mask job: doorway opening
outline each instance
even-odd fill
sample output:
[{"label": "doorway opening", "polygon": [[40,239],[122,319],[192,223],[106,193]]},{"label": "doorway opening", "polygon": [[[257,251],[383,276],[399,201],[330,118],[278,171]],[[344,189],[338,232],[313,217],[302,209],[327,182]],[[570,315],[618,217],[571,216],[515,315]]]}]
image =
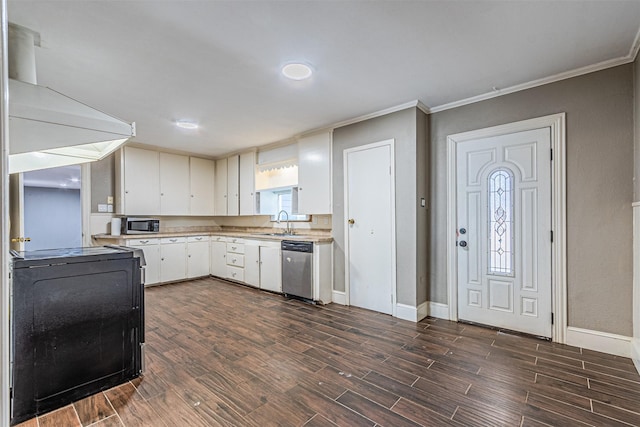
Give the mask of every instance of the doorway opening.
[{"label": "doorway opening", "polygon": [[18,190],[22,191],[20,212],[25,240],[23,249],[28,251],[35,250],[78,247],[83,246],[83,223],[81,190],[82,186],[82,174],[80,165],[67,166],[26,172],[22,174],[21,185]]}]

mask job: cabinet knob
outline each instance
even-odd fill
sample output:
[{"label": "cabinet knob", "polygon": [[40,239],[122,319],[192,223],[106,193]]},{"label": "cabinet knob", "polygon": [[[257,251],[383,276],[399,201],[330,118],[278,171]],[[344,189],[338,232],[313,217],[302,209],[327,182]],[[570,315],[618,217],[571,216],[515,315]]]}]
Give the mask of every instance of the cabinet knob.
[{"label": "cabinet knob", "polygon": [[298,191],[302,191],[302,187],[298,187]]},{"label": "cabinet knob", "polygon": [[161,196],[164,196],[164,193],[161,193]]},{"label": "cabinet knob", "polygon": [[355,220],[353,219],[349,219],[348,222],[351,226],[352,225],[355,223]]},{"label": "cabinet knob", "polygon": [[162,258],[161,257],[161,261],[164,261],[166,259]]}]

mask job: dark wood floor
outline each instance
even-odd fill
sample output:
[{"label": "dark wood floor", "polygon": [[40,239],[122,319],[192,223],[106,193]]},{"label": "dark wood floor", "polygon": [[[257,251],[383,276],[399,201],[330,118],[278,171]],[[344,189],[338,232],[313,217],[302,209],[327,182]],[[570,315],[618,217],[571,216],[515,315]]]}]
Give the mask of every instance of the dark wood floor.
[{"label": "dark wood floor", "polygon": [[524,337],[507,335],[478,327],[428,318],[416,324],[369,311],[335,305],[313,306],[264,292],[211,279],[147,288],[147,371],[144,377],[26,422],[23,426],[229,426],[414,426],[418,425],[511,426],[640,425],[640,378],[631,360]]}]

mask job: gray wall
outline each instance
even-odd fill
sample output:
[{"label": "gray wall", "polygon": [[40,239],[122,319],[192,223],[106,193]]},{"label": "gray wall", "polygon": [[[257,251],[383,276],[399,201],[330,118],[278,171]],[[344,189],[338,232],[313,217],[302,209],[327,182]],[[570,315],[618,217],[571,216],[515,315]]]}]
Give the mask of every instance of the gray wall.
[{"label": "gray wall", "polygon": [[446,270],[446,135],[562,112],[567,112],[567,181],[568,321],[571,326],[630,336],[632,332],[632,226],[631,205],[633,198],[633,147],[633,64],[628,64],[457,108],[436,113],[431,116],[431,216],[430,301],[447,303]]},{"label": "gray wall", "polygon": [[[343,151],[346,149],[390,139],[395,139],[396,219],[397,263],[397,303],[415,306],[417,301],[416,277],[417,267],[417,202],[417,176],[416,123],[418,116],[415,108],[409,108],[395,113],[335,129],[333,135],[333,222],[334,252],[334,289],[340,291],[345,290],[344,242],[345,236]],[[426,260],[426,255],[421,258]]]},{"label": "gray wall", "polygon": [[[416,225],[417,237],[417,250],[415,254],[417,267],[417,305],[429,300],[428,289],[428,262],[429,256],[428,251],[430,236],[428,219],[429,219],[428,211],[429,197],[428,191],[429,187],[429,117],[425,113],[416,108],[416,164],[417,172],[416,181],[417,195],[415,208],[417,212],[417,221]],[[420,202],[424,197],[426,206],[422,207]]]},{"label": "gray wall", "polygon": [[24,219],[25,235],[31,237],[33,241],[25,243],[25,250],[32,250],[77,247],[82,246],[82,225],[80,189],[43,188],[39,187],[24,187]]},{"label": "gray wall", "polygon": [[115,155],[112,154],[107,157],[99,161],[91,163],[91,213],[98,213],[98,204],[106,204],[108,196],[115,196]]}]

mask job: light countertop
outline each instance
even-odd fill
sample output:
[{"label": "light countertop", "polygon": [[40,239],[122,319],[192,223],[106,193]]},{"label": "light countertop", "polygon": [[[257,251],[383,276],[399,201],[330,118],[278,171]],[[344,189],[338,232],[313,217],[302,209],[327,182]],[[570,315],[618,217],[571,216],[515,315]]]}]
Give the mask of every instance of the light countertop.
[{"label": "light countertop", "polygon": [[121,235],[99,234],[91,236],[95,240],[109,240],[114,241],[147,238],[183,237],[196,236],[219,236],[232,237],[255,240],[259,240],[280,241],[284,240],[305,241],[310,241],[316,243],[326,243],[334,241],[329,233],[309,232],[308,234],[303,231],[292,235],[268,235],[265,233],[272,233],[271,229],[263,231],[223,231],[169,232],[134,234]]}]

